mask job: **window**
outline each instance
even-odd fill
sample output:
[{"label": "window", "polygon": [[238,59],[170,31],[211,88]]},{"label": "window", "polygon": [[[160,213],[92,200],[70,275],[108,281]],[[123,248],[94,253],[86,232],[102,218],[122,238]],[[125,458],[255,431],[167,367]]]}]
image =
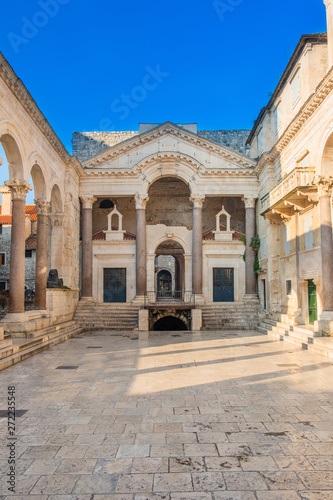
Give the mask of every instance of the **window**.
[{"label": "window", "polygon": [[2,224],[0,224],[0,235],[4,234],[3,233],[2,228]]},{"label": "window", "polygon": [[291,230],[290,225],[285,225],[284,227],[284,231],[285,249],[285,253],[286,255],[291,253]]},{"label": "window", "polygon": [[104,200],[100,203],[99,208],[104,209],[113,208],[114,206],[113,202],[110,200],[106,199]]},{"label": "window", "polygon": [[6,263],[6,254],[4,253],[0,253],[0,266],[4,266]]},{"label": "window", "polygon": [[313,222],[312,213],[309,213],[303,217],[304,225],[305,248],[305,250],[313,248],[314,244],[313,237]]},{"label": "window", "polygon": [[0,290],[7,290],[7,282],[5,281],[0,281]]},{"label": "window", "polygon": [[274,128],[276,133],[278,132],[281,126],[280,111],[280,105],[278,104],[275,109],[274,114]]},{"label": "window", "polygon": [[298,101],[300,97],[300,72],[298,69],[295,75],[291,81],[292,100],[292,104],[295,105]]},{"label": "window", "polygon": [[262,130],[260,130],[260,131],[257,138],[258,144],[258,155],[262,155],[261,154],[263,150],[263,145]]},{"label": "window", "polygon": [[292,280],[286,280],[286,292],[287,296],[288,296],[292,295]]},{"label": "window", "polygon": [[25,250],[25,257],[28,258],[32,258],[32,250]]}]

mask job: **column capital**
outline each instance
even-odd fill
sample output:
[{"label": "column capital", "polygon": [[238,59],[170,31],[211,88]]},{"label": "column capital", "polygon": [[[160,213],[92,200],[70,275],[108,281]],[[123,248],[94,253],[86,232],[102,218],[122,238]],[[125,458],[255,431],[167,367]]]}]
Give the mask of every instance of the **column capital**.
[{"label": "column capital", "polygon": [[324,3],[326,8],[331,4],[331,0],[323,0],[323,4]]},{"label": "column capital", "polygon": [[248,208],[255,208],[257,197],[258,196],[250,195],[244,195],[242,198],[243,203],[244,202],[246,210]]},{"label": "column capital", "polygon": [[199,194],[191,194],[190,198],[189,199],[193,204],[194,208],[202,208],[203,204],[205,200],[205,195]]},{"label": "column capital", "polygon": [[43,198],[39,199],[35,199],[34,202],[36,206],[37,211],[37,215],[48,215],[49,212],[50,202],[45,199],[41,199]]},{"label": "column capital", "polygon": [[149,200],[149,196],[146,194],[142,194],[136,193],[135,196],[136,209],[145,209],[146,207],[146,205]]},{"label": "column capital", "polygon": [[94,202],[98,199],[92,195],[81,195],[80,198],[82,202],[82,205],[84,209],[92,209]]},{"label": "column capital", "polygon": [[326,176],[328,177],[317,175],[313,181],[313,184],[317,186],[318,188],[318,192],[320,196],[330,196],[332,195],[333,183],[333,176]]},{"label": "column capital", "polygon": [[26,195],[28,191],[33,189],[32,186],[25,181],[14,180],[12,181],[5,181],[5,185],[10,188],[12,192],[12,196],[13,200],[21,200],[25,201]]}]

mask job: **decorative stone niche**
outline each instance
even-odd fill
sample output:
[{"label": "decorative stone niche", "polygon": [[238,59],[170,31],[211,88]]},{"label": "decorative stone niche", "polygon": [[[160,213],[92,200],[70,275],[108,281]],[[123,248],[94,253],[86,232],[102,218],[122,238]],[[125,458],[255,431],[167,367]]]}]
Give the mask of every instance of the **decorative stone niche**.
[{"label": "decorative stone niche", "polygon": [[[224,206],[222,206],[222,210],[216,215],[216,229],[217,230],[213,231],[215,241],[232,241],[234,232],[230,228],[230,223],[231,217],[229,213],[225,210]],[[221,230],[221,216],[225,216],[226,220],[226,229],[222,231]]]},{"label": "decorative stone niche", "polygon": [[[106,236],[106,241],[123,241],[124,239],[125,230],[122,229],[122,221],[123,217],[121,213],[117,209],[115,205],[113,210],[107,215],[108,221],[108,230],[104,232]],[[111,226],[113,222],[114,226]]]}]

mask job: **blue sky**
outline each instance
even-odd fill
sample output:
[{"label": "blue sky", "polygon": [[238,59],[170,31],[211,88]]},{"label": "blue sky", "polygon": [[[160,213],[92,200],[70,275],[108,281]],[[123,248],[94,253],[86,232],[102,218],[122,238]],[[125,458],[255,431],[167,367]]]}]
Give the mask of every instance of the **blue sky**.
[{"label": "blue sky", "polygon": [[[148,1],[78,0],[18,0],[14,2],[4,2],[1,8],[1,20],[0,49],[30,92],[70,153],[72,131],[115,130],[138,130],[138,122],[163,122],[169,120],[178,123],[198,122],[198,129],[249,129],[274,89],[301,35],[326,30],[325,8],[322,0],[264,0],[170,0],[166,2]],[[3,166],[0,184],[6,175]]]}]

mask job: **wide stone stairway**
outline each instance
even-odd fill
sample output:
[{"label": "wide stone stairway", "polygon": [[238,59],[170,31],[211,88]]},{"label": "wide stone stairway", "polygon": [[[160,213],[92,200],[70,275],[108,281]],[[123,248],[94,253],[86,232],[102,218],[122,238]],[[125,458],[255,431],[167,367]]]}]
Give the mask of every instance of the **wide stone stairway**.
[{"label": "wide stone stairway", "polygon": [[109,303],[97,304],[93,302],[79,301],[75,314],[74,319],[78,325],[88,331],[96,330],[129,331],[138,328],[138,317],[140,306],[136,305],[119,303]]},{"label": "wide stone stairway", "polygon": [[202,307],[202,330],[255,330],[259,323],[258,310],[259,312],[259,305],[251,302],[238,303],[232,302],[234,303],[217,303],[210,305],[206,305]]}]

